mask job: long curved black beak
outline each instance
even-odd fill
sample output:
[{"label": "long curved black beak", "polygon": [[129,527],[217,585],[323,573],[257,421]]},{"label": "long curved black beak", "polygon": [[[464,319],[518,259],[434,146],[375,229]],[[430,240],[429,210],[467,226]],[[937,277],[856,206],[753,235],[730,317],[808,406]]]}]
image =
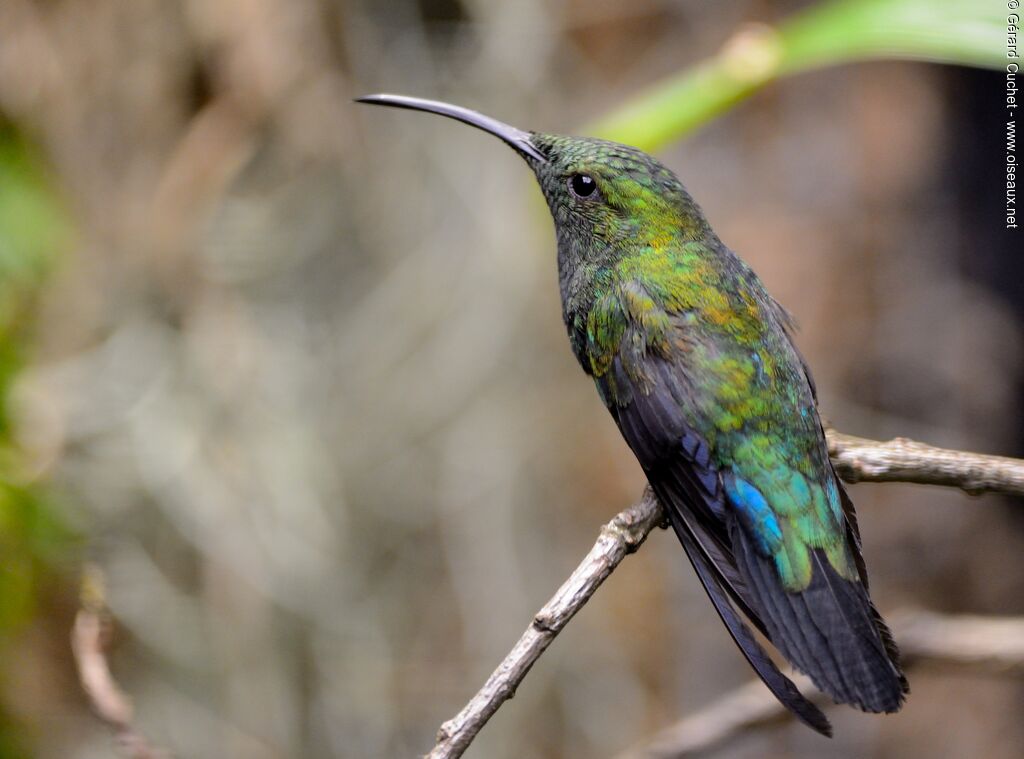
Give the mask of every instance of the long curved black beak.
[{"label": "long curved black beak", "polygon": [[531,143],[529,133],[472,110],[444,102],[391,94],[375,94],[356,98],[356,102],[395,107],[428,112],[448,117],[465,123],[489,133],[504,141],[524,157],[538,161],[544,162],[548,159]]}]

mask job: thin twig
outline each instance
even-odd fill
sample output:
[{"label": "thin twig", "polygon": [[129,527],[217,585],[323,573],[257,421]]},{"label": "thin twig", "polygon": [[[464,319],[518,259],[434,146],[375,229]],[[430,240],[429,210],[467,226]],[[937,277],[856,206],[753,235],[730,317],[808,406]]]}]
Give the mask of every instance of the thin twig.
[{"label": "thin twig", "polygon": [[461,756],[477,734],[503,702],[513,697],[516,689],[534,663],[571,618],[586,602],[626,555],[636,550],[662,518],[661,507],[651,491],[646,489],[643,497],[604,526],[596,543],[587,556],[553,597],[536,615],[513,649],[488,679],[482,688],[457,716],[443,724],[437,736],[437,744],[428,755],[429,759],[445,759]]},{"label": "thin twig", "polygon": [[[1000,674],[1024,674],[1024,617],[990,618],[971,616],[949,616],[922,611],[904,611],[889,615],[899,643],[904,665],[914,666],[925,662],[958,666]],[[758,680],[740,687],[620,755],[618,759],[664,759],[691,756],[713,749],[741,733],[788,718],[788,712]],[[813,702],[828,703],[828,697],[814,689],[807,677],[799,674],[793,681]]]},{"label": "thin twig", "polygon": [[[535,617],[530,626],[480,690],[458,715],[442,725],[428,759],[454,759],[460,757],[501,704],[511,697],[530,669],[554,638],[628,553],[636,550],[655,526],[665,521],[661,506],[648,487],[640,500],[619,514],[603,528],[596,544],[562,587]],[[993,492],[1024,496],[1024,460],[941,449],[900,438],[887,442],[868,440],[828,430],[827,434],[830,456],[840,476],[848,482],[869,481],[897,481],[957,487],[970,493]],[[738,700],[754,699],[755,684],[748,692],[733,694]],[[756,683],[759,703],[764,687]]]},{"label": "thin twig", "polygon": [[105,650],[110,628],[109,612],[106,607],[102,574],[96,567],[87,566],[83,574],[81,597],[81,607],[76,616],[71,637],[71,643],[80,681],[92,707],[101,720],[110,727],[123,754],[130,759],[168,759],[166,753],[153,747],[133,726],[133,710],[130,700],[115,681],[109,667]]}]

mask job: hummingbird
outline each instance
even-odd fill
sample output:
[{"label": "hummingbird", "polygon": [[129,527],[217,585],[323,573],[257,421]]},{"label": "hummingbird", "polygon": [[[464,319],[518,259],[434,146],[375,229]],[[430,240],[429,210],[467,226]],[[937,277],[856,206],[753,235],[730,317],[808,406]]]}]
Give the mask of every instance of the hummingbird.
[{"label": "hummingbird", "polygon": [[711,603],[743,655],[775,697],[809,727],[831,736],[829,719],[779,669],[751,631],[755,628],[797,669],[834,700],[873,713],[898,712],[909,690],[893,637],[870,597],[855,508],[830,461],[811,371],[794,342],[794,323],[750,267],[722,242],[674,172],[638,148],[599,139],[524,131],[459,105],[398,95],[380,94],[357,98],[358,102],[423,111],[455,119],[489,133],[511,146],[532,169],[554,220],[563,318],[572,350],[642,468]]}]

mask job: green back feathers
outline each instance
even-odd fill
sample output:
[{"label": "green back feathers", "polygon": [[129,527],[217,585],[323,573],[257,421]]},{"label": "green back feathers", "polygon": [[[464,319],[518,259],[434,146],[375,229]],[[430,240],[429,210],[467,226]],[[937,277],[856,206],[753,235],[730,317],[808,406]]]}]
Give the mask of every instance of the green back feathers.
[{"label": "green back feathers", "polygon": [[734,474],[733,484],[727,484],[728,495],[741,514],[760,513],[758,498],[768,505],[770,516],[749,524],[759,539],[762,552],[773,559],[783,586],[789,591],[800,591],[808,586],[812,576],[811,551],[820,549],[840,576],[850,580],[857,579],[857,569],[846,543],[845,524],[837,486],[829,473],[825,484],[821,484],[819,471],[812,470],[813,455],[793,455],[778,436],[763,434],[749,436],[736,448],[731,470]]},{"label": "green back feathers", "polygon": [[[631,402],[634,391],[649,392],[652,382],[648,360],[654,357],[676,364],[692,395],[687,421],[706,438],[718,468],[731,472],[758,494],[769,511],[746,525],[763,537],[762,547],[774,560],[784,587],[793,591],[806,588],[811,578],[811,550],[821,549],[840,576],[854,580],[857,570],[846,546],[845,525],[832,473],[821,458],[813,400],[784,330],[758,297],[759,291],[735,273],[716,265],[717,253],[698,243],[684,243],[677,249],[624,257],[596,282],[596,299],[587,316],[587,359],[609,405]],[[631,382],[625,389],[609,371],[617,357]],[[730,493],[739,508],[745,507],[736,493]]]},{"label": "green back feathers", "polygon": [[[708,443],[716,466],[739,479],[733,496],[746,495],[750,529],[762,530],[760,546],[772,556],[784,585],[791,590],[806,587],[811,575],[810,552],[819,548],[842,577],[855,577],[836,495],[827,491],[831,470],[822,458],[814,401],[800,362],[786,333],[782,314],[751,270],[717,239],[700,210],[673,174],[653,158],[633,148],[595,140],[534,134],[532,140],[551,161],[533,166],[555,219],[564,312],[574,350],[610,407],[626,407],[639,394],[655,392],[654,361],[669,362],[683,417]],[[572,177],[584,173],[596,183],[596,193],[583,198],[572,190]]]}]

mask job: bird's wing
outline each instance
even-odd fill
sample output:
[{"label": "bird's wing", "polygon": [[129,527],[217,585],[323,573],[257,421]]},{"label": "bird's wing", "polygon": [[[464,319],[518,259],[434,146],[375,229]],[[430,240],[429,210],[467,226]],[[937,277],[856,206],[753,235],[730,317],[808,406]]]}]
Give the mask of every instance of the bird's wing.
[{"label": "bird's wing", "polygon": [[[900,706],[907,685],[898,668],[895,649],[858,576],[859,550],[844,513],[844,495],[824,452],[819,481],[806,478],[783,447],[772,446],[771,435],[742,440],[724,461],[687,420],[694,391],[691,378],[671,352],[664,356],[648,342],[643,322],[629,320],[617,336],[615,351],[596,366],[595,381],[617,424],[646,472],[719,615],[748,660],[775,695],[809,725],[824,732],[825,719],[772,665],[737,615],[737,609],[797,667],[834,698],[869,711],[894,711]],[[824,438],[807,443],[823,448]]]},{"label": "bird's wing", "polygon": [[[707,445],[697,433],[683,424],[670,392],[664,389],[632,398],[627,404],[609,406],[623,433],[647,472],[649,480],[667,510],[670,521],[707,594],[734,641],[760,678],[780,702],[808,726],[827,736],[831,735],[831,725],[821,710],[801,694],[791,680],[784,675],[757,641],[737,609],[766,637],[770,634],[758,614],[751,606],[752,596],[736,565],[724,519],[725,497],[719,472],[711,461]],[[603,395],[632,390],[633,383],[617,359],[597,381]],[[613,391],[608,382],[618,382],[617,389]],[[673,441],[668,448],[661,445],[666,440]]]}]

